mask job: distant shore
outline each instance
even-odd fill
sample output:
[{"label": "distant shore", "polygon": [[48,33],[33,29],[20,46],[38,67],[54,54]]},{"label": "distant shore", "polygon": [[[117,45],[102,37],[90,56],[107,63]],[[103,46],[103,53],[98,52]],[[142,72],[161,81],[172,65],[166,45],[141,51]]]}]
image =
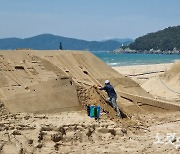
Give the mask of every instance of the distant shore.
[{"label": "distant shore", "polygon": [[134,50],[129,48],[125,48],[125,49],[120,48],[115,50],[114,49],[113,53],[130,53],[128,54],[134,53],[138,53],[136,54],[140,53],[143,54],[141,53],[148,54],[180,54],[180,50],[175,50],[177,49],[171,50],[165,50],[165,51],[150,49],[152,50]]}]

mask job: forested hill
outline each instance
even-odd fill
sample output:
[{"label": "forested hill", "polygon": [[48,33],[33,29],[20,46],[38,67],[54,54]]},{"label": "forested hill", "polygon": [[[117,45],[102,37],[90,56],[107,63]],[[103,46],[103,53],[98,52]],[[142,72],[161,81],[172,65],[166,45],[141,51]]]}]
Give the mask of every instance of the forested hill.
[{"label": "forested hill", "polygon": [[146,51],[154,50],[165,51],[180,50],[180,26],[175,26],[173,27],[169,27],[163,30],[158,31],[154,33],[150,33],[144,36],[137,38],[134,42],[129,45],[129,48],[133,50],[143,51],[147,50]]},{"label": "forested hill", "polygon": [[118,48],[122,46],[122,43],[117,41],[112,40],[102,41],[88,41],[71,38],[63,37],[50,34],[43,34],[32,37],[23,39],[17,38],[12,38],[0,39],[0,49],[11,49],[24,48],[28,48],[38,50],[56,50],[60,48],[60,43],[61,41],[62,49],[67,50],[80,50],[99,51],[111,51]]}]

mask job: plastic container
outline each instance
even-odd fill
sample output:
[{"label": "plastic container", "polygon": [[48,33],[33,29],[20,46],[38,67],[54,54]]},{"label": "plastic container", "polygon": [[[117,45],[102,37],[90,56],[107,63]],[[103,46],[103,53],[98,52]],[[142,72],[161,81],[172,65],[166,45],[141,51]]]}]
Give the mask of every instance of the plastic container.
[{"label": "plastic container", "polygon": [[90,116],[92,118],[99,119],[100,117],[100,111],[101,107],[99,106],[87,106],[87,112],[88,116]]},{"label": "plastic container", "polygon": [[97,119],[101,118],[100,117],[100,108],[101,110],[100,106],[95,106],[94,111],[94,117]]},{"label": "plastic container", "polygon": [[90,112],[89,116],[92,118],[94,118],[94,112],[95,106],[90,106]]}]

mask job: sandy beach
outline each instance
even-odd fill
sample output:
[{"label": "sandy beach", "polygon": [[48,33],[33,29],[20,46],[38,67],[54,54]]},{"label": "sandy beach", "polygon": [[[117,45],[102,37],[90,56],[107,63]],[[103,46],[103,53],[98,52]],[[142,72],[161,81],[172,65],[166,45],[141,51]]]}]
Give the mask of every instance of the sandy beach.
[{"label": "sandy beach", "polygon": [[[171,153],[175,154],[180,152],[180,132],[179,128],[180,116],[180,112],[176,110],[172,110],[167,107],[159,107],[147,104],[148,99],[153,99],[153,97],[157,97],[168,102],[170,96],[172,102],[179,104],[179,94],[166,93],[160,85],[159,78],[175,92],[179,92],[180,71],[179,63],[171,64],[164,64],[140,66],[130,66],[111,68],[90,53],[73,51],[68,52],[50,51],[36,51],[7,51],[0,51],[1,68],[0,97],[0,153],[5,154],[36,154],[45,153],[80,154],[109,153],[115,154],[124,153],[129,154],[150,153],[157,154],[162,153],[167,154]],[[106,102],[104,97],[108,97],[104,93],[100,93],[93,85],[103,83],[105,79],[110,79],[116,90],[119,96],[117,102],[121,110],[127,117],[122,119],[117,116],[115,111]],[[96,120],[88,116],[87,111],[87,105],[101,105],[101,114],[100,119]],[[134,100],[143,97],[145,101],[139,104],[131,100],[121,96],[122,91],[133,95]]]},{"label": "sandy beach", "polygon": [[[161,74],[165,72],[169,69],[170,69],[173,64],[174,63],[165,63],[161,64],[155,64],[143,65],[139,65],[127,66],[111,67],[120,73],[128,77],[131,77],[133,79],[137,79],[136,81],[140,82],[141,85],[141,79],[143,79],[143,78],[147,80],[148,79],[154,76],[160,75]],[[143,84],[143,81],[142,82]]]},{"label": "sandy beach", "polygon": [[[171,69],[174,64],[172,63],[164,63],[162,64],[156,64],[144,65],[124,66],[118,67],[114,67],[112,68],[124,75],[127,77],[129,77],[141,85],[141,87],[153,95],[154,97],[162,99],[166,99],[170,101],[175,101],[180,102],[180,86],[179,73],[170,79],[163,79],[163,75]],[[177,69],[176,71],[179,72],[180,70],[179,65],[179,61],[176,61],[177,67],[176,65]]]}]

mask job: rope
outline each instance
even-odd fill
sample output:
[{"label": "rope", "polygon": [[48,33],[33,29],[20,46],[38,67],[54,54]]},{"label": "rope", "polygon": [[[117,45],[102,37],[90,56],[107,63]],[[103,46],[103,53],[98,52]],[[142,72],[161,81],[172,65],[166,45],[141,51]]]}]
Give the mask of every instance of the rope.
[{"label": "rope", "polygon": [[179,94],[180,94],[180,92],[177,92],[171,89],[161,80],[160,75],[159,78],[162,84],[169,90],[174,93]]}]

